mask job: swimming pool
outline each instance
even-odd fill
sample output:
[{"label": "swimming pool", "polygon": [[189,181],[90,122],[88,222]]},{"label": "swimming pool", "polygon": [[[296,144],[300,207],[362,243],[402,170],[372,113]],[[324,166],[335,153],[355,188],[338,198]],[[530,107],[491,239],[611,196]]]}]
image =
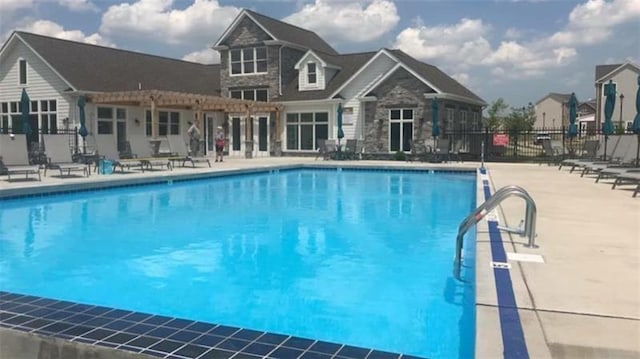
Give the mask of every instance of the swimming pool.
[{"label": "swimming pool", "polygon": [[[467,357],[473,354],[475,317],[473,286],[455,281],[451,273],[457,225],[475,206],[475,175],[451,173],[313,170],[306,169],[269,174],[245,175],[159,185],[3,201],[0,220],[0,290],[212,322],[429,357]],[[472,263],[474,245],[466,245],[465,263]]]}]

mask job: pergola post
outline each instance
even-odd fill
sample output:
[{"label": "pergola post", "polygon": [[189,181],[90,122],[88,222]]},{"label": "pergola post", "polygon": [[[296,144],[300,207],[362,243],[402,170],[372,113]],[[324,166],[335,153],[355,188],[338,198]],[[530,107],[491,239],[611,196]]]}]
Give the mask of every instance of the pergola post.
[{"label": "pergola post", "polygon": [[151,102],[151,132],[151,139],[149,140],[149,144],[152,150],[151,153],[156,156],[159,152],[160,140],[158,140],[159,132],[159,124],[156,103],[156,99],[154,96],[150,96]]},{"label": "pergola post", "polygon": [[251,117],[252,115],[251,107],[248,105],[246,106],[245,121],[245,158],[252,158],[253,154],[253,122]]},{"label": "pergola post", "polygon": [[281,113],[278,108],[277,110],[276,108],[275,115],[275,141],[274,155],[277,156],[282,156],[282,148],[281,131],[282,133],[281,124]]}]

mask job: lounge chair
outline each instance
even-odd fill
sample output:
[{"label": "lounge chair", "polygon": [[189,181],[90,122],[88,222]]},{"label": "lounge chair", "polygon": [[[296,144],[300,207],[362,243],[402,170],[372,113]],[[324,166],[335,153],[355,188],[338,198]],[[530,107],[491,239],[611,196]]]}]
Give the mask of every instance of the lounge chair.
[{"label": "lounge chair", "polygon": [[95,135],[95,141],[99,160],[108,160],[112,162],[114,171],[118,166],[123,173],[125,168],[138,167],[138,165],[143,172],[144,170],[143,162],[136,159],[122,159],[117,148],[115,137],[112,135]]},{"label": "lounge chair", "polygon": [[336,145],[335,140],[327,140],[319,139],[318,142],[318,154],[315,159],[316,160],[320,157],[322,157],[324,161],[325,160],[329,160],[333,156],[336,151]]},{"label": "lounge chair", "polygon": [[168,135],[167,138],[172,157],[169,157],[172,162],[178,161],[182,161],[182,167],[184,167],[186,162],[191,162],[194,168],[196,163],[206,162],[210,168],[211,166],[210,159],[206,157],[202,157],[190,156],[188,153],[188,149],[186,143],[182,135]]},{"label": "lounge chair", "polygon": [[36,165],[30,165],[29,160],[27,147],[26,136],[22,134],[16,135],[0,135],[0,157],[3,165],[8,176],[8,180],[11,181],[11,175],[24,174],[28,180],[30,174],[38,174],[38,180],[41,180],[40,171],[40,166]]},{"label": "lounge chair", "polygon": [[153,170],[154,166],[165,167],[171,171],[172,167],[170,159],[172,157],[154,157],[151,146],[148,139],[146,137],[138,136],[132,136],[129,138],[129,142],[131,149],[132,154],[134,158],[142,162],[143,166],[149,169]]},{"label": "lounge chair", "polygon": [[585,163],[590,163],[599,159],[603,155],[603,151],[604,150],[600,151],[599,140],[587,140],[584,144],[579,157],[577,158],[561,160],[559,170],[561,170],[563,166],[571,166],[570,173],[574,171],[576,167],[581,167]]},{"label": "lounge chair", "polygon": [[87,164],[77,163],[73,163],[68,138],[62,135],[48,135],[46,134],[42,136],[47,157],[47,163],[45,166],[45,177],[48,169],[56,169],[60,171],[60,176],[64,176],[64,172],[66,172],[67,176],[70,176],[72,171],[82,171],[87,178],[89,175],[89,167]]},{"label": "lounge chair", "polygon": [[432,154],[432,161],[437,162],[450,162],[450,139],[437,139],[435,150]]},{"label": "lounge chair", "polygon": [[614,151],[606,161],[598,161],[584,162],[574,165],[582,167],[581,177],[592,172],[598,172],[611,166],[618,167],[629,167],[635,158],[635,152],[631,150],[636,148],[632,145],[635,143],[635,138],[631,136],[621,136]]},{"label": "lounge chair", "polygon": [[547,162],[548,166],[552,164],[556,165],[561,163],[564,153],[561,152],[561,148],[556,147],[554,148],[551,140],[547,139],[542,139],[542,145],[545,157],[548,161]]},{"label": "lounge chair", "polygon": [[640,172],[636,169],[632,169],[619,174],[615,178],[615,180],[611,188],[614,189],[619,185],[629,183],[638,183],[634,191],[632,197],[636,197],[639,192],[640,194]]}]

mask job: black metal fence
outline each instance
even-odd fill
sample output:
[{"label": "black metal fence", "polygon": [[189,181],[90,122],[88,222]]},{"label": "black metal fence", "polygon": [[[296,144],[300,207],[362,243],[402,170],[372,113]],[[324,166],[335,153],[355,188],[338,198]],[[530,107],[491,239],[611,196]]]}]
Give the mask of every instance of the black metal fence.
[{"label": "black metal fence", "polygon": [[525,162],[535,162],[542,161],[545,156],[541,140],[547,139],[561,143],[570,156],[579,154],[586,140],[599,140],[602,145],[605,137],[600,131],[591,130],[579,132],[575,138],[568,138],[566,127],[557,129],[536,129],[529,131],[516,131],[494,130],[449,132],[439,137],[449,139],[451,144],[451,150],[459,155],[462,159],[471,160],[480,160],[484,149],[484,161]]}]

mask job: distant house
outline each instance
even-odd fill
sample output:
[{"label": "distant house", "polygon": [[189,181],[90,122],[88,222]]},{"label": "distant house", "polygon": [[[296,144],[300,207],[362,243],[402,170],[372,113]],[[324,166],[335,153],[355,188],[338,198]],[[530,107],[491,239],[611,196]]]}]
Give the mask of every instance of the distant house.
[{"label": "distant house", "polygon": [[[439,124],[443,135],[481,128],[481,110],[487,104],[484,100],[436,67],[419,61],[399,50],[387,49],[362,53],[340,54],[314,32],[247,10],[242,10],[216,43],[214,49],[220,52],[221,64],[204,65],[133,52],[75,42],[22,32],[14,32],[0,51],[0,132],[5,132],[18,123],[20,92],[25,87],[31,98],[32,127],[46,133],[61,128],[78,126],[77,97],[99,93],[144,90],[161,90],[181,93],[193,100],[195,94],[278,104],[278,110],[209,112],[203,113],[205,138],[210,138],[216,126],[222,125],[230,141],[228,149],[231,155],[266,156],[283,153],[302,154],[316,152],[319,139],[337,139],[337,108],[342,106],[345,138],[364,141],[366,152],[390,154],[399,151],[409,151],[412,143],[425,141],[431,134],[431,102],[437,97],[439,106]],[[89,132],[99,134],[113,134],[123,147],[128,135],[135,133],[152,135],[150,114],[158,110],[159,135],[176,134],[184,135],[196,111],[193,104],[157,108],[145,101],[89,104],[86,109]],[[207,147],[212,151],[213,142],[208,140]]]},{"label": "distant house", "polygon": [[580,103],[578,106],[577,116],[577,121],[579,125],[579,128],[582,133],[594,133],[597,129],[595,120],[596,106],[596,99],[589,99],[588,101]]},{"label": "distant house", "polygon": [[571,94],[550,93],[535,103],[535,108],[536,121],[533,128],[540,129],[547,129],[560,128],[563,126],[567,126],[569,122],[569,114],[568,105]]},{"label": "distant house", "polygon": [[595,69],[596,105],[596,120],[597,128],[601,128],[601,125],[604,120],[604,106],[605,102],[604,91],[604,84],[611,83],[616,87],[616,102],[612,118],[613,123],[616,127],[629,128],[635,116],[635,97],[638,86],[638,76],[640,76],[640,65],[628,62],[623,64],[603,65],[597,65]]}]

